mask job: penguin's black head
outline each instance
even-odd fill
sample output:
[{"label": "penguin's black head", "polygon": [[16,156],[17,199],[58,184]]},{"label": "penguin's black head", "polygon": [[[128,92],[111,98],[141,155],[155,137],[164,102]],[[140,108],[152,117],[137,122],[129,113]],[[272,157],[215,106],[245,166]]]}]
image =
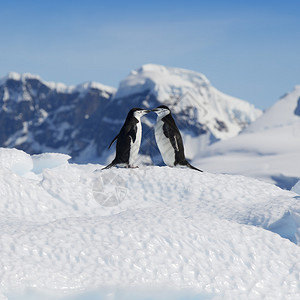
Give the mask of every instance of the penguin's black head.
[{"label": "penguin's black head", "polygon": [[138,119],[142,117],[144,115],[150,112],[150,110],[148,110],[140,108],[132,108],[129,112],[127,116],[127,119],[130,118],[134,117]]},{"label": "penguin's black head", "polygon": [[163,117],[171,113],[170,109],[165,105],[160,105],[162,106],[158,106],[157,108],[152,109],[152,111],[156,113],[159,117]]},{"label": "penguin's black head", "polygon": [[170,111],[170,109],[165,105],[161,105],[156,108],[161,108],[166,109]]}]

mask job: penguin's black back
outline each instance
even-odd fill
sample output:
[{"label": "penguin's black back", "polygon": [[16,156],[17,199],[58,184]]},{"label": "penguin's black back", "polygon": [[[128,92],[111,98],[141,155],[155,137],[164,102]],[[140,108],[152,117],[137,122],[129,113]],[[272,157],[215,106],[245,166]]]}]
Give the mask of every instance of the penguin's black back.
[{"label": "penguin's black back", "polygon": [[174,166],[178,165],[185,166],[194,170],[198,171],[203,172],[203,171],[193,166],[187,161],[185,157],[184,150],[183,141],[179,130],[173,118],[171,113],[162,118],[162,120],[164,123],[163,128],[163,132],[165,136],[169,139],[175,152],[175,159]]},{"label": "penguin's black back", "polygon": [[127,118],[119,133],[117,137],[115,163],[124,163],[128,164],[129,163],[130,151],[131,139],[134,143],[136,139],[137,126],[135,125],[139,122],[138,121],[135,117],[132,116],[132,118]]},{"label": "penguin's black back", "polygon": [[165,136],[169,139],[175,152],[175,160],[174,164],[176,165],[178,164],[182,164],[185,162],[185,158],[184,149],[182,138],[179,130],[171,114],[171,113],[162,118],[162,120],[164,123],[163,128],[163,132]]},{"label": "penguin's black back", "polygon": [[137,125],[135,125],[139,122],[134,116],[134,112],[137,110],[141,110],[138,108],[134,108],[129,111],[129,112],[123,125],[120,131],[117,136],[113,139],[109,146],[109,148],[110,148],[114,141],[117,140],[116,147],[116,154],[115,158],[111,164],[111,165],[120,164],[122,163],[129,164],[130,151],[131,141],[135,142],[136,138],[137,129]]}]

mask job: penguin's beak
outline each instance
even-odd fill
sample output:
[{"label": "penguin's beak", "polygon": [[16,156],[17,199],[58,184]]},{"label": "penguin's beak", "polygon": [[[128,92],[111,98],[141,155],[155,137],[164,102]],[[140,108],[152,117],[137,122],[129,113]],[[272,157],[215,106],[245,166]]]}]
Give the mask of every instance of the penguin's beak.
[{"label": "penguin's beak", "polygon": [[152,111],[150,110],[144,110],[142,111],[146,114]]},{"label": "penguin's beak", "polygon": [[160,111],[160,108],[155,108],[150,111],[154,112]]}]

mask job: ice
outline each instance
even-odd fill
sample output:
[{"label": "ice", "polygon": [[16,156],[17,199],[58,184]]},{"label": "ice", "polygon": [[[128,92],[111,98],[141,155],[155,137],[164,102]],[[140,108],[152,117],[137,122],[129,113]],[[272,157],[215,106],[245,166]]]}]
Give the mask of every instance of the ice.
[{"label": "ice", "polygon": [[69,159],[72,158],[68,155],[59,153],[47,153],[36,155],[30,155],[21,150],[14,149],[0,148],[0,164],[1,168],[6,168],[10,170],[18,175],[22,176],[31,172],[38,174],[42,172],[45,169],[49,168],[49,169],[57,167],[61,165],[67,164]]},{"label": "ice", "polygon": [[[19,300],[48,299],[75,300],[88,299],[133,300],[152,299],[298,299],[300,295],[300,248],[299,229],[300,199],[294,192],[283,190],[273,185],[247,177],[221,174],[202,173],[187,169],[163,167],[141,167],[137,169],[117,169],[101,170],[102,166],[94,164],[80,165],[68,163],[68,155],[48,153],[37,156],[30,156],[16,149],[0,149],[1,164],[0,169],[0,279],[0,299]],[[17,174],[12,166],[18,157],[23,170]],[[31,167],[24,168],[25,161],[31,161]],[[28,172],[37,175],[28,178]]]},{"label": "ice", "polygon": [[57,167],[61,165],[66,165],[71,158],[69,155],[58,153],[44,153],[46,154],[33,155],[32,157],[33,163],[33,167],[32,172],[36,173],[37,174],[41,173],[44,169],[49,168],[49,169]]}]

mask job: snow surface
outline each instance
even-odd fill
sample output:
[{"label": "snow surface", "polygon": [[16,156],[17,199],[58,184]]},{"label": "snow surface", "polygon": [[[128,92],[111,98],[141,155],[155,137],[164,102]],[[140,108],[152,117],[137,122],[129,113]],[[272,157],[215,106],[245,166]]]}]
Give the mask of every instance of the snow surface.
[{"label": "snow surface", "polygon": [[298,299],[300,294],[300,198],[297,194],[257,180],[241,176],[202,173],[187,169],[163,167],[144,167],[137,169],[112,169],[100,171],[101,165],[77,165],[68,163],[69,156],[58,154],[42,154],[34,157],[14,149],[0,149],[0,220],[1,224],[0,243],[0,299],[74,299],[176,299]]},{"label": "snow surface", "polygon": [[193,163],[198,164],[205,170],[212,172],[223,172],[233,174],[240,174],[265,180],[271,183],[276,183],[285,188],[290,189],[300,177],[300,116],[295,113],[299,104],[300,94],[300,86],[296,86],[294,90],[286,95],[276,103],[259,118],[251,124],[240,134],[234,138],[216,143],[201,153],[199,151]]}]

